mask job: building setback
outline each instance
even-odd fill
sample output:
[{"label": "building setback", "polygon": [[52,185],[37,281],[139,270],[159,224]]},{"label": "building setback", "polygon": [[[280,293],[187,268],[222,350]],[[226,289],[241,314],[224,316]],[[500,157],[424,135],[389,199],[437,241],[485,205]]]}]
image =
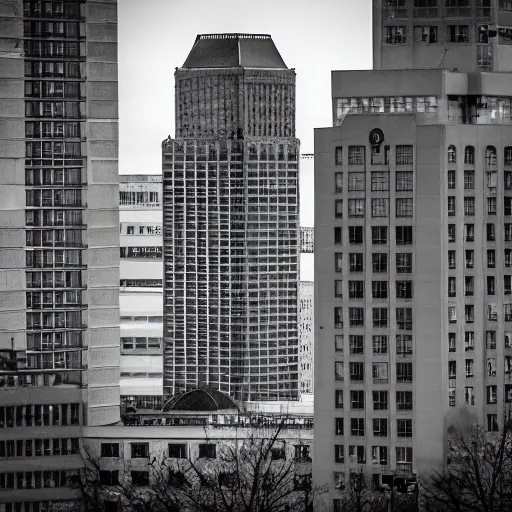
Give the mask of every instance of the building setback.
[{"label": "building setback", "polygon": [[333,127],[315,130],[315,450],[314,477],[317,484],[328,483],[332,507],[341,511],[340,498],[352,472],[364,470],[375,485],[394,484],[403,489],[416,472],[421,475],[445,462],[449,429],[468,414],[490,432],[498,430],[511,399],[512,316],[511,283],[512,249],[512,61],[510,41],[512,18],[506,2],[373,1],[374,71],[332,72]]},{"label": "building setback", "polygon": [[82,425],[108,425],[119,421],[119,243],[117,149],[117,10],[116,1],[0,1],[2,36],[0,43],[0,461],[0,510],[42,511],[51,502],[62,500],[63,510],[71,510],[76,491],[69,488],[82,463],[78,451]]},{"label": "building setback", "polygon": [[242,400],[293,400],[298,398],[298,357],[297,300],[299,245],[298,174],[299,142],[295,137],[295,71],[286,67],[269,35],[215,34],[199,36],[182,68],[176,69],[176,138],[163,141],[164,232],[164,392],[172,394],[192,389],[202,382]]}]

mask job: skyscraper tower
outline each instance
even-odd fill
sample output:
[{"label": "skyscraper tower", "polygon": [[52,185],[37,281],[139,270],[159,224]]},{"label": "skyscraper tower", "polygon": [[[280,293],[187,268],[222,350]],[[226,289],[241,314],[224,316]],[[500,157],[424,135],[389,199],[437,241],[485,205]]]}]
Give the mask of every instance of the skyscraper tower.
[{"label": "skyscraper tower", "polygon": [[299,142],[295,137],[295,72],[285,65],[270,36],[239,34],[199,35],[182,68],[176,69],[176,138],[163,141],[164,235],[164,392],[172,394],[206,384],[241,399],[260,400],[292,400],[298,397],[298,358],[297,297],[299,256],[298,175]]},{"label": "skyscraper tower", "polygon": [[119,252],[117,150],[117,6],[115,1],[67,1],[0,0],[2,35],[0,44],[0,459],[0,480],[0,510],[19,510],[42,510],[51,501],[71,498],[77,494],[67,487],[83,463],[78,451],[82,425],[104,425],[119,422]]},{"label": "skyscraper tower", "polygon": [[422,476],[445,462],[452,430],[471,418],[491,433],[498,430],[512,403],[512,274],[512,59],[510,2],[491,0],[373,0],[374,71],[332,72],[333,126],[315,131],[315,481],[329,484],[331,507],[341,506],[341,493],[349,484],[350,473],[363,470],[376,485],[386,484],[406,489],[416,472]]}]

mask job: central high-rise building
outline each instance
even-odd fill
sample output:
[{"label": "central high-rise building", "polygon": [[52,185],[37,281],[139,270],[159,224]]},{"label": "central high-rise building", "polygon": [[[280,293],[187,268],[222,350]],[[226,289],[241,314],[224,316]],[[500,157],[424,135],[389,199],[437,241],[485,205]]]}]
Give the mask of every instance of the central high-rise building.
[{"label": "central high-rise building", "polygon": [[217,34],[199,36],[182,68],[176,69],[176,138],[163,141],[164,234],[164,393],[169,394],[186,391],[205,384],[244,400],[292,400],[298,398],[298,352],[297,299],[299,252],[298,160],[300,143],[295,137],[295,71],[287,68],[269,35]]}]

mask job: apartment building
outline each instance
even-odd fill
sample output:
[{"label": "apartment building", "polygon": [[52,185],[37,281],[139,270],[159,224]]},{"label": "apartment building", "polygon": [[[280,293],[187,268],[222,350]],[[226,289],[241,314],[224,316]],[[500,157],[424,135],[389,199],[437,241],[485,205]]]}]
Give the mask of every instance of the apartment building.
[{"label": "apartment building", "polygon": [[299,284],[299,293],[298,295],[299,307],[299,387],[301,400],[309,396],[312,398],[314,390],[314,381],[313,377],[314,361],[314,339],[313,335],[314,323],[314,282],[302,281]]},{"label": "apartment building", "polygon": [[350,474],[363,469],[376,487],[387,483],[406,490],[408,482],[446,461],[448,430],[463,418],[475,419],[491,434],[499,429],[510,400],[511,322],[512,186],[511,49],[512,17],[509,2],[477,0],[377,0],[373,2],[374,71],[332,71],[333,127],[315,130],[315,435],[314,479],[329,485],[331,504],[338,511],[342,491],[350,484]]},{"label": "apartment building", "polygon": [[0,511],[42,511],[57,501],[63,510],[74,510],[76,476],[82,464],[78,451],[82,425],[107,425],[120,421],[119,394],[119,311],[117,125],[117,7],[115,1],[64,1],[0,0],[1,32],[0,50]]},{"label": "apartment building", "polygon": [[164,392],[170,394],[190,390],[203,383],[242,400],[296,400],[298,396],[298,351],[297,302],[299,246],[298,170],[299,142],[295,137],[295,71],[287,67],[269,35],[237,34],[199,35],[183,66],[176,70],[176,137],[162,142],[164,199]]},{"label": "apartment building", "polygon": [[160,409],[162,405],[163,385],[163,359],[162,355],[163,323],[163,307],[162,286],[163,272],[162,249],[162,175],[119,175],[120,231],[120,347],[121,351],[120,368],[120,390],[122,403],[134,405],[138,409]]}]

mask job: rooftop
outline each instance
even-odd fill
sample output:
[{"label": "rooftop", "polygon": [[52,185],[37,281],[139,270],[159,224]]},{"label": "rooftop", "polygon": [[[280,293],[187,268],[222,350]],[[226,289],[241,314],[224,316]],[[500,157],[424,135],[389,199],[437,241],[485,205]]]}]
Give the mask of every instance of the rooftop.
[{"label": "rooftop", "polygon": [[182,68],[225,68],[238,67],[272,69],[288,69],[277,49],[270,35],[262,34],[251,34],[228,33],[224,34],[205,34],[197,36],[193,47]]}]

